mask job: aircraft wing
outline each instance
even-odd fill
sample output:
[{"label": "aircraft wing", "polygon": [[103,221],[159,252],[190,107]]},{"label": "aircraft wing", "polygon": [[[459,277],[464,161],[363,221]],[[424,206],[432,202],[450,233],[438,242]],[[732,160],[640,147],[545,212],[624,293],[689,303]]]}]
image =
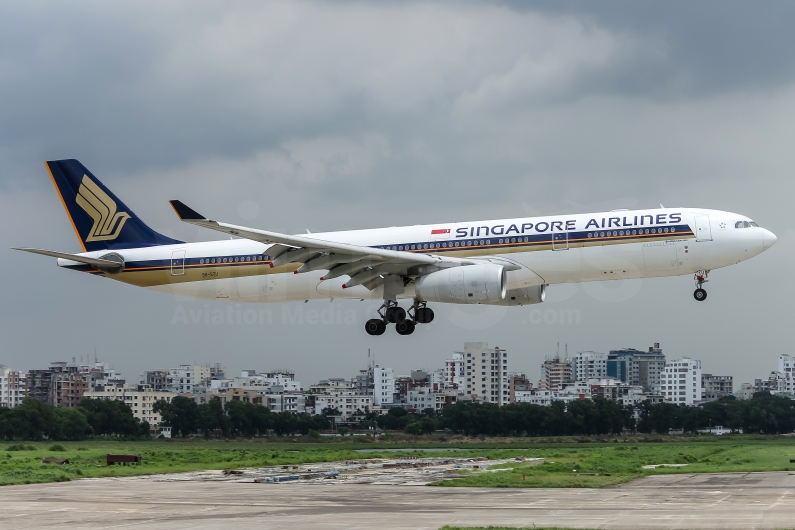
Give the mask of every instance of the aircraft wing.
[{"label": "aircraft wing", "polygon": [[211,220],[201,215],[177,199],[170,202],[181,221],[265,244],[274,244],[267,252],[274,257],[271,267],[277,267],[293,263],[303,263],[294,273],[303,273],[315,270],[329,270],[323,279],[329,279],[344,275],[351,276],[350,280],[346,282],[345,287],[351,287],[361,284],[372,290],[383,282],[383,277],[388,274],[410,275],[429,272],[442,263],[448,261],[440,257],[422,253],[415,253],[374,248],[318,239],[310,237],[290,235],[244,227]]}]

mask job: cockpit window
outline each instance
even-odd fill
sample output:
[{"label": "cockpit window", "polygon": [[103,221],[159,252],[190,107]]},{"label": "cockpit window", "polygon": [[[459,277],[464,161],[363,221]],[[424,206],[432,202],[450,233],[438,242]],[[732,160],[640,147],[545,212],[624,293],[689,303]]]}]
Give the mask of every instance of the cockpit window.
[{"label": "cockpit window", "polygon": [[760,226],[756,223],[752,221],[751,222],[745,221],[737,221],[735,224],[735,228],[742,228],[757,227]]},{"label": "cockpit window", "polygon": [[743,221],[737,221],[735,224],[735,228],[744,228]]},{"label": "cockpit window", "polygon": [[750,226],[754,227],[758,227],[760,226],[756,223],[752,221],[748,224],[750,224]]}]

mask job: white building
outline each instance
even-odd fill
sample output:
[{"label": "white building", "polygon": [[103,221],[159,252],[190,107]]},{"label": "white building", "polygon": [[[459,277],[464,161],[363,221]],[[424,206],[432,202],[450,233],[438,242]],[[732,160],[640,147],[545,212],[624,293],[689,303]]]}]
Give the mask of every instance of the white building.
[{"label": "white building", "polygon": [[24,374],[20,374],[20,372],[12,370],[8,367],[4,365],[0,365],[0,406],[11,408],[18,406],[26,396],[26,391]]},{"label": "white building", "polygon": [[687,358],[677,359],[666,363],[661,379],[661,393],[665,402],[691,406],[702,399],[702,378],[701,361]]},{"label": "white building", "polygon": [[795,395],[795,357],[785,354],[779,356],[778,363],[778,371],[783,377],[783,385],[779,385],[785,388],[779,388],[779,391],[787,392]]},{"label": "white building", "polygon": [[326,394],[320,394],[315,396],[315,414],[321,414],[323,410],[327,408],[336,409],[340,412],[341,417],[340,421],[345,422],[350,421],[352,415],[359,411],[364,412],[366,408],[372,411],[373,405],[373,396],[368,394],[361,394],[351,390],[334,390]]},{"label": "white building", "polygon": [[[304,403],[305,399],[302,394],[272,392],[274,393],[267,393],[262,395],[263,399],[263,404],[266,405],[271,412],[290,412],[295,413],[304,412]],[[276,390],[282,387],[270,387]]]},{"label": "white building", "polygon": [[572,377],[574,381],[586,381],[590,379],[599,379],[607,377],[607,366],[608,354],[590,351],[576,353],[572,360]]},{"label": "white building", "polygon": [[525,403],[546,406],[550,406],[552,402],[552,392],[548,390],[534,390],[530,391],[515,391],[515,403]]},{"label": "white building", "polygon": [[376,365],[373,370],[373,403],[378,406],[394,403],[395,381],[394,373],[392,368],[380,367]]},{"label": "white building", "polygon": [[456,384],[458,388],[464,388],[465,386],[466,375],[465,362],[465,353],[457,352],[452,354],[452,358],[445,361],[444,376],[445,374],[445,385],[448,387],[452,387]]},{"label": "white building", "polygon": [[752,399],[755,392],[754,385],[750,383],[742,383],[738,391],[734,394],[737,399],[743,400],[747,400]]},{"label": "white building", "polygon": [[256,373],[252,370],[243,370],[240,377],[235,377],[231,379],[213,379],[209,381],[208,388],[214,391],[230,388],[242,388],[248,390],[259,390],[267,392],[270,387],[280,387],[282,392],[299,392],[302,390],[300,382],[294,379],[294,374],[288,372]]},{"label": "white building", "polygon": [[434,393],[431,388],[426,387],[424,388],[415,389],[407,391],[406,400],[406,407],[415,409],[416,411],[421,412],[428,408],[436,410],[436,398]]},{"label": "white building", "polygon": [[160,414],[153,411],[153,407],[156,402],[160,400],[170,401],[177,395],[171,392],[160,391],[156,391],[145,385],[109,384],[103,390],[87,391],[84,393],[84,397],[96,399],[111,400],[117,400],[123,402],[132,409],[133,415],[141,421],[147,421],[152,428],[156,428],[159,424],[161,420]]},{"label": "white building", "polygon": [[465,394],[471,395],[473,400],[503,405],[510,402],[508,374],[508,360],[506,351],[498,348],[489,348],[487,343],[481,342],[467,342],[464,349],[466,380]]},{"label": "white building", "polygon": [[211,379],[211,367],[202,365],[191,365],[185,364],[178,367],[169,369],[167,379],[167,390],[171,392],[180,393],[188,393],[193,392],[195,387],[208,387]]}]

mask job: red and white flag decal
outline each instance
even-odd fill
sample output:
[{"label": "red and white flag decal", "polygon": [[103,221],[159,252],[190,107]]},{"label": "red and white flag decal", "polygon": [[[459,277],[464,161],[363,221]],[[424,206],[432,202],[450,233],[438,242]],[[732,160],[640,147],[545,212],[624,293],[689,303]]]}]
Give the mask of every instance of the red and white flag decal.
[{"label": "red and white flag decal", "polygon": [[431,232],[431,240],[442,239],[447,239],[451,233],[451,229],[433,229]]}]

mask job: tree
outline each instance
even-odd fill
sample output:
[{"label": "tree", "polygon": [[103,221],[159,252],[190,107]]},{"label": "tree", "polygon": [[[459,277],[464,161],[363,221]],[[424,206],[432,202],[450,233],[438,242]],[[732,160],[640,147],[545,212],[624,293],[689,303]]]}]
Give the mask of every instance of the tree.
[{"label": "tree", "polygon": [[203,435],[207,438],[214,431],[219,430],[223,436],[228,435],[230,427],[229,424],[229,419],[225,414],[220,401],[214,399],[206,403],[202,404],[197,407],[198,417],[198,428],[202,430]]},{"label": "tree", "polygon": [[182,436],[186,436],[195,433],[198,427],[199,419],[198,406],[192,399],[182,396],[176,396],[169,401],[163,400],[157,401],[153,407],[153,411],[161,414],[162,424],[167,425],[172,427],[172,432],[178,432]]},{"label": "tree", "polygon": [[79,410],[84,414],[87,421],[95,435],[111,435],[135,437],[148,435],[148,423],[146,427],[133,415],[132,409],[121,401],[83,398],[79,405]]},{"label": "tree", "polygon": [[67,408],[56,408],[53,414],[53,424],[50,430],[51,438],[57,440],[72,440],[70,441],[82,440],[92,433],[92,429],[87,420],[85,414],[77,409]]}]

